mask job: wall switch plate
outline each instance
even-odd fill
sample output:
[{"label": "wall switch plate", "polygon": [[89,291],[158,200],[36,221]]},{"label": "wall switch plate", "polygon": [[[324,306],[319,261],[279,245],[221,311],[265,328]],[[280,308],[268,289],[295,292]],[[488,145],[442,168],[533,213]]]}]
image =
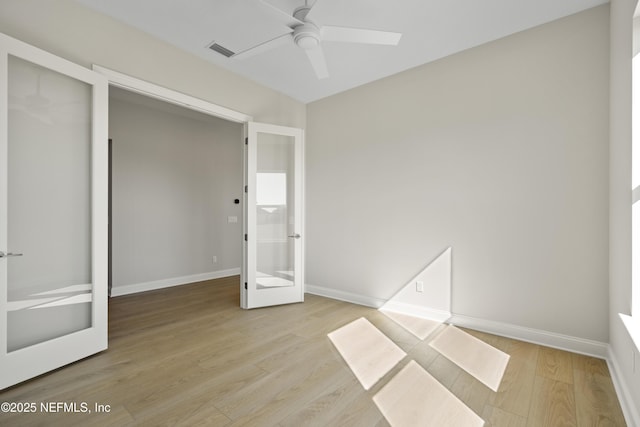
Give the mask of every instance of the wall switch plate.
[{"label": "wall switch plate", "polygon": [[238,221],[238,217],[236,216],[228,216],[228,223],[237,223]]},{"label": "wall switch plate", "polygon": [[217,263],[217,256],[212,256],[212,263]]},{"label": "wall switch plate", "polygon": [[424,290],[424,285],[423,281],[416,281],[416,292],[423,292]]}]

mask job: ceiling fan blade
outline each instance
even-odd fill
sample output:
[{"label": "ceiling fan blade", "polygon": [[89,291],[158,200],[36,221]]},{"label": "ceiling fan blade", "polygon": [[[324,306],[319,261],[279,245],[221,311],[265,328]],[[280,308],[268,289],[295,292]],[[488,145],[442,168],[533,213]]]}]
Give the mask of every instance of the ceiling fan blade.
[{"label": "ceiling fan blade", "polygon": [[282,35],[275,38],[252,47],[240,52],[233,54],[231,58],[240,60],[248,58],[253,56],[276,48],[284,45],[291,42],[291,33],[292,31]]},{"label": "ceiling fan blade", "polygon": [[18,111],[22,112],[46,125],[53,125],[54,123],[49,114],[38,112],[33,111],[24,105],[22,104],[9,103],[8,107],[9,110]]},{"label": "ceiling fan blade", "polygon": [[330,41],[343,42],[388,45],[396,45],[399,43],[402,33],[384,31],[332,26],[323,26],[321,29],[323,41]]},{"label": "ceiling fan blade", "polygon": [[323,51],[321,47],[316,47],[316,48],[304,50],[313,68],[318,79],[324,79],[329,77],[327,66]]},{"label": "ceiling fan blade", "polygon": [[304,23],[290,14],[277,8],[271,4],[264,0],[258,0],[258,4],[262,5],[265,10],[271,14],[276,16],[281,22],[290,27],[303,24]]}]

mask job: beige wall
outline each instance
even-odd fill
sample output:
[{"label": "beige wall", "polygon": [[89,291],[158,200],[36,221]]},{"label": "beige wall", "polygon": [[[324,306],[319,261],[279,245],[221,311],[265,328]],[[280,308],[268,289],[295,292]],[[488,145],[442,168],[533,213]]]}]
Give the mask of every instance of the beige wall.
[{"label": "beige wall", "polygon": [[[146,283],[240,269],[242,251],[242,207],[233,203],[235,198],[242,200],[243,124],[234,123],[197,113],[127,92],[112,90],[115,95],[110,98],[109,121],[109,136],[112,140],[112,154],[113,294],[119,294]],[[237,217],[238,223],[227,223],[229,215]],[[211,260],[214,255],[218,258],[216,264]]]},{"label": "beige wall", "polygon": [[452,311],[457,314],[603,342],[608,342],[608,193],[608,118],[609,6],[602,6],[517,34],[308,105],[306,158],[307,284],[376,299],[387,299],[445,248],[452,246],[453,280]]},{"label": "beige wall", "polygon": [[101,15],[71,0],[2,0],[0,4],[0,32],[87,67],[96,64],[230,108],[253,116],[255,120],[288,126],[305,127],[305,108],[303,104],[242,77],[234,74],[116,21],[109,17]]}]

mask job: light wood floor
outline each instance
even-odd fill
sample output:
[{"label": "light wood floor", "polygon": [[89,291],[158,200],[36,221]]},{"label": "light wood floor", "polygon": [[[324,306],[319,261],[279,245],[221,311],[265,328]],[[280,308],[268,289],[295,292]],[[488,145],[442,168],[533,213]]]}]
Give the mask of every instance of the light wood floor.
[{"label": "light wood floor", "polygon": [[[409,360],[415,360],[491,426],[625,426],[605,361],[473,331],[468,332],[511,355],[499,392],[492,391],[420,340],[407,332],[377,310],[311,295],[301,304],[246,311],[239,309],[239,278],[234,277],[129,296],[110,299],[109,347],[107,351],[4,391],[0,393],[0,402],[86,402],[92,410],[95,404],[110,405],[110,413],[36,414],[0,414],[0,425],[19,426],[125,425],[302,426],[388,426],[387,422],[371,399]],[[394,370],[368,391],[362,388],[327,337],[328,333],[360,317],[365,317],[408,354]]]}]

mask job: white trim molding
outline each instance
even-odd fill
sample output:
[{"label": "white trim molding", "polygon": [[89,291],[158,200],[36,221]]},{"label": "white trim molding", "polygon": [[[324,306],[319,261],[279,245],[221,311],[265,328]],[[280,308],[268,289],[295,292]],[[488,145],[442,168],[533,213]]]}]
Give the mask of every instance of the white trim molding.
[{"label": "white trim molding", "polygon": [[477,318],[456,314],[454,314],[448,323],[455,325],[489,333],[558,349],[594,357],[607,360],[609,344],[601,342],[566,335],[542,330]]},{"label": "white trim molding", "polygon": [[[604,359],[608,358],[609,348],[608,344],[596,341],[546,331],[499,322],[471,317],[427,308],[411,306],[407,304],[392,304],[385,306],[385,309],[415,316],[433,319],[440,319],[447,317],[446,323],[532,343]],[[305,292],[316,295],[379,309],[388,302],[380,299],[324,287],[306,284]]]},{"label": "white trim molding", "polygon": [[381,307],[382,310],[386,310],[411,316],[435,321],[445,323],[450,319],[452,315],[451,312],[442,310],[425,307],[404,303],[392,301],[389,301]]},{"label": "white trim molding", "polygon": [[173,104],[238,123],[243,123],[252,121],[252,116],[237,111],[164,87],[115,71],[99,65],[93,64],[92,70],[107,77],[110,85],[122,88],[130,91]]},{"label": "white trim molding", "polygon": [[385,300],[348,292],[320,286],[305,284],[305,293],[321,296],[337,300],[356,304],[374,308],[381,308],[386,302]]},{"label": "white trim molding", "polygon": [[620,364],[615,354],[609,346],[607,362],[611,378],[621,407],[626,421],[629,426],[640,426],[640,413],[633,401],[631,392],[630,392],[625,379],[621,373]]},{"label": "white trim molding", "polygon": [[[609,370],[624,414],[628,425],[633,426],[640,426],[640,413],[634,402],[633,395],[630,390],[627,382],[629,379],[624,375],[618,358],[610,346],[608,358]],[[629,335],[632,348],[634,347],[632,356],[633,358],[632,364],[635,373],[636,360],[638,352],[640,352],[640,321],[637,316],[630,316],[619,312],[619,317]]]},{"label": "white trim molding", "polygon": [[240,268],[231,268],[233,269],[222,270],[185,276],[171,278],[135,284],[124,285],[120,286],[114,285],[112,289],[112,295],[113,297],[126,295],[177,286],[203,281],[238,275],[240,274]]}]

